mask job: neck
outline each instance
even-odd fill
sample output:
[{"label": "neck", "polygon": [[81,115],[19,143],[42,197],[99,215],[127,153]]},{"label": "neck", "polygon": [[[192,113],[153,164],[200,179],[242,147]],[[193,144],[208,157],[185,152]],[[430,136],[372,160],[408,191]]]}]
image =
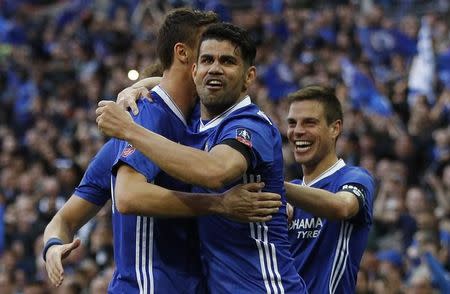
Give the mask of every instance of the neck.
[{"label": "neck", "polygon": [[229,105],[222,105],[212,106],[206,107],[205,105],[201,104],[201,119],[206,120],[210,120],[221,115],[223,113],[227,111],[227,110],[241,102],[248,94],[246,93],[242,93],[239,97],[233,104]]},{"label": "neck", "polygon": [[335,153],[336,152],[330,152],[328,155],[317,164],[313,164],[309,165],[305,164],[302,165],[302,169],[304,177],[304,181],[306,185],[307,184],[311,182],[317,178],[321,175],[331,167],[338,161],[338,159]]},{"label": "neck", "polygon": [[[186,118],[189,116],[195,104],[196,98],[196,92],[190,74],[187,73],[186,69],[179,66],[172,65],[172,67],[164,72],[161,80],[160,85],[167,93],[171,97],[185,117]],[[192,90],[185,90],[190,89]]]}]

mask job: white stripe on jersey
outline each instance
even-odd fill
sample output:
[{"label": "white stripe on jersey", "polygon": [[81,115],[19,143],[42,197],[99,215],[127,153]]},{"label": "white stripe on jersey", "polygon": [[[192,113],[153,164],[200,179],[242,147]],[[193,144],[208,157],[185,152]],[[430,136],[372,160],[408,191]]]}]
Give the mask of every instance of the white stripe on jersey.
[{"label": "white stripe on jersey", "polygon": [[[139,293],[144,294],[154,294],[153,262],[153,235],[154,219],[151,217],[136,216],[136,249],[135,268],[136,276],[139,288]],[[147,233],[147,228],[149,232]]]},{"label": "white stripe on jersey", "polygon": [[337,245],[329,284],[329,293],[334,294],[342,276],[345,271],[347,260],[349,254],[349,250],[348,246],[351,235],[353,229],[353,225],[345,221],[342,221]]},{"label": "white stripe on jersey", "polygon": [[149,227],[150,225],[149,232],[149,251],[148,260],[149,262],[148,267],[148,271],[150,279],[150,294],[154,294],[154,286],[153,267],[153,250],[154,230],[154,218],[150,216],[149,220],[150,222]]},{"label": "white stripe on jersey", "polygon": [[[281,277],[278,268],[276,253],[274,244],[269,242],[268,237],[268,226],[263,222],[261,223],[250,223],[250,229],[251,237],[255,240],[258,250],[260,262],[261,270],[266,290],[268,294],[272,293],[272,288],[274,294],[284,294],[284,288],[281,281]],[[257,182],[261,182],[261,176],[252,174],[244,174],[243,179],[244,184],[255,182],[255,177]],[[267,272],[270,275],[268,280]],[[268,283],[270,278],[270,284]]]},{"label": "white stripe on jersey", "polygon": [[[265,223],[250,223],[250,228],[251,236],[255,241],[258,249],[261,269],[262,274],[264,282],[266,289],[266,293],[270,294],[271,293],[277,294],[278,293],[284,294],[284,288],[281,281],[281,277],[279,273],[276,255],[275,246],[273,243],[268,242],[268,235],[267,237],[268,228]],[[267,275],[268,272],[269,278]]]},{"label": "white stripe on jersey", "polygon": [[278,286],[280,289],[280,293],[282,294],[286,293],[284,292],[284,288],[282,284],[280,273],[279,273],[277,261],[275,248],[274,244],[270,243],[269,243],[271,247],[272,251],[272,255],[274,258],[273,262],[274,266],[275,273],[277,278]]},{"label": "white stripe on jersey", "polygon": [[111,195],[112,207],[112,213],[115,213],[115,206],[114,189],[113,178],[111,175],[110,180]]},{"label": "white stripe on jersey", "polygon": [[258,250],[259,254],[260,264],[264,282],[266,288],[266,292],[269,294],[272,292],[268,283],[265,267],[264,262],[264,256],[262,248],[259,240],[256,238],[255,229],[256,224],[252,223],[249,223],[250,227],[251,237],[255,240]]},{"label": "white stripe on jersey", "polygon": [[271,266],[272,268],[271,261],[271,252],[269,252],[268,240],[267,231],[268,229],[266,225],[264,225],[258,224],[257,226],[259,230],[261,230],[263,234],[263,241],[266,259],[268,271],[271,283],[272,286],[274,290],[274,294],[278,294],[278,290],[274,280],[274,276]]},{"label": "white stripe on jersey", "polygon": [[146,257],[147,249],[147,226],[148,222],[147,221],[147,217],[142,217],[143,221],[142,231],[140,233],[142,236],[142,248],[138,248],[140,249],[142,258],[141,259],[141,272],[143,279],[143,293],[146,294],[148,293],[148,281],[146,271],[146,267],[147,255]]},{"label": "white stripe on jersey", "polygon": [[143,294],[143,287],[139,268],[140,256],[140,242],[141,220],[142,216],[137,216],[136,219],[136,226],[135,241],[136,239],[135,246],[135,268],[136,276],[139,288],[139,292]]}]

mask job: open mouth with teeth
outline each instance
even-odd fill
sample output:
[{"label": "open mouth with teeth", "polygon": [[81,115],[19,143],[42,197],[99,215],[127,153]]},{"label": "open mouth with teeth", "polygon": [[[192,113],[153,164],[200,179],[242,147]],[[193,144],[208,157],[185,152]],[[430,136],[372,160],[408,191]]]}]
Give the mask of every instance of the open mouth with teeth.
[{"label": "open mouth with teeth", "polygon": [[295,150],[297,151],[304,152],[310,149],[313,143],[308,141],[301,140],[297,140],[296,142],[295,140]]},{"label": "open mouth with teeth", "polygon": [[215,79],[209,79],[211,80],[207,80],[206,85],[209,88],[215,89],[219,89],[222,88],[223,84],[221,80]]}]

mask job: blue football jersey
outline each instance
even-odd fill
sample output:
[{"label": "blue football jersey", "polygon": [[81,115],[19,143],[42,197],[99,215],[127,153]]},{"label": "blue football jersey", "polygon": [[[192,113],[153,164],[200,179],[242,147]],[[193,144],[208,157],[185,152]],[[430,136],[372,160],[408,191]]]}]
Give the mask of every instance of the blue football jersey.
[{"label": "blue football jersey", "polygon": [[290,246],[287,233],[288,226],[287,222],[285,194],[283,182],[283,163],[281,147],[281,138],[278,130],[267,117],[257,106],[251,103],[250,96],[206,124],[200,123],[198,138],[203,142],[195,144],[195,147],[208,151],[218,144],[229,139],[235,139],[248,146],[252,153],[251,163],[244,178],[231,183],[221,191],[212,191],[199,187],[193,189],[199,192],[221,192],[239,183],[261,179],[265,184],[264,190],[281,194],[283,205],[270,222],[260,223],[239,223],[220,216],[206,216],[198,218],[203,266],[208,282],[209,292],[215,293],[305,293],[305,285],[296,270],[289,250]]},{"label": "blue football jersey", "polygon": [[[374,192],[375,188],[373,179],[367,171],[358,167],[347,166],[341,158],[336,164],[315,180],[308,184],[308,186],[325,190],[335,193],[342,190],[353,191],[363,200],[358,214],[346,221],[332,220],[318,217],[299,208],[294,208],[293,220],[289,228],[289,236],[291,244],[291,249],[298,272],[303,278],[310,293],[354,293],[360,261],[366,246],[372,219]],[[293,183],[302,184],[302,180],[294,180]]]},{"label": "blue football jersey", "polygon": [[[141,153],[125,142],[119,140],[111,139],[93,160],[85,176],[86,180],[77,190],[77,195],[96,204],[104,204],[107,199],[102,193],[112,192],[112,210],[114,241],[114,256],[116,267],[108,289],[108,293],[205,293],[205,283],[201,269],[197,224],[193,219],[179,219],[159,218],[136,215],[124,215],[118,212],[115,206],[114,191],[115,177],[111,175],[111,171],[116,169],[120,164],[127,164],[145,176],[148,181],[167,188],[183,191],[190,191],[191,187],[170,177],[161,170]],[[184,139],[186,135],[186,122],[175,104],[162,88],[156,86],[151,92],[153,103],[143,99],[138,102],[140,113],[134,118],[137,123],[176,142],[184,143]],[[91,194],[86,187],[92,187]]]},{"label": "blue football jersey", "polygon": [[96,205],[103,206],[111,197],[111,168],[121,145],[120,141],[113,139],[111,139],[102,146],[102,147],[94,157],[89,164],[79,185],[75,189],[74,195],[75,195]]}]

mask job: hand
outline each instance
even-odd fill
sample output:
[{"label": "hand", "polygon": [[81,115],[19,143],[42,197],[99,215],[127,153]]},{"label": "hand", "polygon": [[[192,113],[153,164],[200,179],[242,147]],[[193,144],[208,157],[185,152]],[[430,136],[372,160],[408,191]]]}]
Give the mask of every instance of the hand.
[{"label": "hand", "polygon": [[294,208],[291,204],[287,203],[286,206],[287,217],[288,223],[288,227],[290,227],[292,223],[294,215]]},{"label": "hand", "polygon": [[259,192],[264,187],[264,183],[251,183],[243,185],[238,185],[225,192],[222,203],[223,211],[224,215],[231,219],[242,222],[263,222],[271,220],[271,214],[278,212],[280,205],[281,207],[280,195],[274,193],[264,192]]},{"label": "hand", "polygon": [[81,242],[80,239],[76,239],[72,242],[67,244],[59,245],[54,245],[49,248],[46,254],[46,261],[45,266],[50,280],[55,287],[59,287],[63,281],[64,277],[64,270],[62,264],[62,260],[66,258],[71,252],[79,246]]},{"label": "hand", "polygon": [[96,114],[97,116],[96,121],[100,130],[106,135],[112,137],[117,137],[115,138],[126,140],[126,134],[129,129],[134,123],[134,122],[131,116],[128,112],[123,110],[118,104],[112,101],[103,101],[103,100],[98,103],[98,107],[96,110]]},{"label": "hand", "polygon": [[152,101],[149,90],[145,87],[144,86],[140,87],[135,87],[131,86],[124,89],[118,94],[116,103],[120,106],[121,106],[123,110],[126,110],[131,109],[132,113],[136,116],[139,112],[139,110],[136,102],[139,98],[143,97]]}]

